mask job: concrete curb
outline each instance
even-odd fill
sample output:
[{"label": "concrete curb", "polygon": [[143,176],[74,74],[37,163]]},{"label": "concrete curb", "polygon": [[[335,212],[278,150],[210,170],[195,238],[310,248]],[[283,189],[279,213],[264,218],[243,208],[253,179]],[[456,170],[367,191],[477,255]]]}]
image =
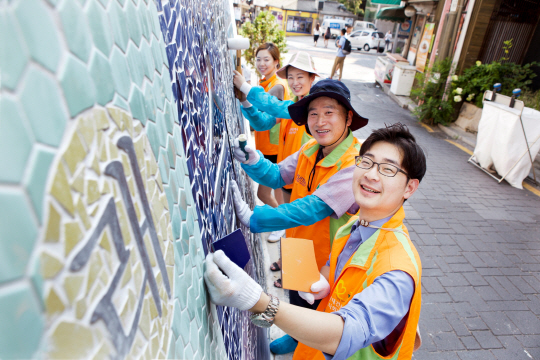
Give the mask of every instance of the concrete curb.
[{"label": "concrete curb", "polygon": [[438,127],[446,134],[454,139],[459,140],[465,143],[470,146],[474,149],[476,147],[476,143],[467,137],[461,135],[455,130],[450,127],[445,126],[438,123]]}]

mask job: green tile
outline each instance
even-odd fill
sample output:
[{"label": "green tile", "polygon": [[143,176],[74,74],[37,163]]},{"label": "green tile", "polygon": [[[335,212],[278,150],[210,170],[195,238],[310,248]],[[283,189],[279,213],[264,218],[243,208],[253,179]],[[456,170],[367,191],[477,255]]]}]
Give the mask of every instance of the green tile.
[{"label": "green tile", "polygon": [[[173,139],[175,143],[175,148],[177,157],[180,157],[185,158],[183,148],[183,144],[181,132],[181,128],[180,128],[175,119],[175,124],[173,127]],[[166,103],[165,106],[165,114],[167,114],[170,110],[170,104]],[[179,166],[174,167],[178,170]]]},{"label": "green tile", "polygon": [[147,41],[150,42],[152,33],[151,34],[151,30],[148,17],[149,17],[149,13],[147,8],[146,7],[142,2],[138,7],[137,12],[138,21],[140,22],[141,26],[142,34]]},{"label": "green tile", "polygon": [[195,290],[193,286],[191,286],[188,290],[187,294],[188,304],[187,308],[190,319],[192,323],[196,316],[196,312],[195,309],[196,303]]},{"label": "green tile", "polygon": [[153,0],[148,5],[149,16],[147,18],[150,23],[152,31],[154,35],[157,39],[161,39],[163,38],[163,34],[162,34],[159,22],[159,18],[156,6]]},{"label": "green tile", "polygon": [[[185,160],[177,155],[176,160],[176,166],[175,166],[177,181],[179,188],[183,188],[185,184],[184,183],[185,174],[184,170],[183,163]],[[174,127],[177,128],[178,126]]]},{"label": "green tile", "polygon": [[129,104],[119,95],[117,93],[114,97],[112,104],[125,110],[129,113],[130,112],[130,108]]},{"label": "green tile", "polygon": [[[181,314],[180,320],[181,320],[178,326],[179,330],[180,338],[182,339],[184,343],[188,344],[190,337],[190,331],[191,329],[189,317],[187,311],[183,311]],[[186,359],[192,359],[192,357],[183,357]],[[185,297],[187,293],[183,293],[182,296]]]},{"label": "green tile", "polygon": [[150,46],[146,41],[143,41],[140,46],[140,52],[142,59],[142,63],[144,68],[144,72],[147,78],[148,78],[152,83],[154,78],[155,64],[154,59]]},{"label": "green tile", "polygon": [[6,97],[0,98],[0,127],[0,170],[0,181],[18,183],[21,181],[26,165],[27,160],[31,152],[33,141],[33,137],[30,131],[26,127],[24,122],[21,117],[21,111],[17,104]]},{"label": "green tile", "polygon": [[167,359],[171,359],[175,358],[175,344],[176,338],[172,336],[170,336],[169,339],[169,344],[167,352]]},{"label": "green tile", "polygon": [[21,92],[21,103],[35,137],[38,142],[53,146],[58,146],[62,138],[67,120],[67,115],[62,105],[63,101],[62,96],[55,79],[50,76],[43,71],[32,66],[25,77],[24,86]]},{"label": "green tile", "polygon": [[[191,190],[191,185],[189,177],[186,176],[185,178],[185,182],[184,189],[186,189],[187,206],[188,205],[190,206],[193,205],[193,198]],[[185,162],[184,164],[186,164]],[[186,171],[187,173],[187,170]]]},{"label": "green tile", "polygon": [[71,0],[64,0],[59,7],[60,16],[63,27],[63,32],[70,50],[75,55],[84,62],[88,62],[92,48],[92,40],[90,30],[86,18],[80,5],[78,2]]},{"label": "green tile", "polygon": [[183,342],[181,338],[177,338],[179,339],[176,339],[175,349],[175,353],[170,357],[167,358],[171,359],[187,359],[185,356],[184,350],[184,346]]},{"label": "green tile", "polygon": [[90,29],[95,47],[108,57],[114,42],[112,36],[112,32],[106,12],[98,2],[98,0],[92,0],[86,9],[86,13]]},{"label": "green tile", "polygon": [[[166,98],[168,101],[174,104],[175,100],[173,99],[172,86],[170,80],[170,75],[168,69],[169,68],[164,65],[163,64],[162,70],[162,74],[164,74],[162,78],[163,81],[165,85],[164,89]],[[176,105],[174,105],[173,113],[175,114],[175,119],[178,119],[178,117]]]},{"label": "green tile", "polygon": [[171,217],[172,229],[172,233],[174,240],[179,239],[180,235],[180,230],[181,222],[180,213],[178,209],[178,206],[174,205]]},{"label": "green tile", "polygon": [[9,188],[0,190],[0,283],[10,280],[16,279],[24,276],[26,266],[33,249],[37,234],[36,224],[33,222],[32,211],[26,199],[23,191],[18,189]]},{"label": "green tile", "polygon": [[99,2],[104,6],[102,7],[107,8],[107,6],[110,0],[99,0]]},{"label": "green tile", "polygon": [[112,51],[110,59],[110,63],[112,70],[116,91],[126,99],[129,97],[130,88],[131,84],[130,73],[125,56],[119,49],[115,47]]},{"label": "green tile", "polygon": [[159,149],[159,138],[157,126],[153,123],[152,122],[148,122],[146,126],[146,130],[148,138],[154,154],[154,156],[157,160],[158,157]]},{"label": "green tile", "polygon": [[45,189],[50,166],[54,158],[55,153],[49,149],[41,146],[35,146],[32,158],[28,165],[29,170],[25,179],[24,183],[33,205],[36,213],[41,224],[43,208],[42,207]]},{"label": "green tile", "polygon": [[[193,349],[198,349],[199,345],[199,331],[196,321],[192,321],[190,324],[190,340],[189,342]],[[189,299],[190,301],[193,299]]]},{"label": "green tile", "polygon": [[188,230],[189,235],[192,236],[194,233],[195,222],[195,218],[193,214],[193,207],[189,207],[188,210],[187,214],[187,218],[186,222]]},{"label": "green tile", "polygon": [[183,222],[187,219],[187,214],[188,206],[187,202],[186,191],[183,189],[179,189],[179,202],[178,200],[179,207],[179,211]]},{"label": "green tile", "polygon": [[0,77],[2,81],[1,86],[14,90],[27,63],[29,56],[28,50],[27,50],[15,18],[9,10],[0,10],[0,44],[3,44],[0,47]]},{"label": "green tile", "polygon": [[164,107],[164,102],[165,98],[164,87],[161,77],[158,73],[154,73],[154,80],[152,85],[154,96],[155,102],[156,100],[156,105],[158,109],[163,111]]},{"label": "green tile", "polygon": [[128,1],[125,9],[127,18],[129,19],[128,25],[129,27],[129,34],[132,41],[139,47],[141,42],[142,34],[142,30],[135,6],[132,1]]},{"label": "green tile", "polygon": [[56,71],[61,55],[60,35],[50,10],[45,6],[43,2],[38,0],[27,0],[16,3],[15,13],[27,46],[32,57],[38,62],[53,72]]},{"label": "green tile", "polygon": [[[199,348],[197,352],[197,354],[201,357],[199,358],[204,358],[205,354],[206,340],[205,342],[207,330],[208,329],[200,328],[198,333],[199,339],[198,338]],[[202,313],[202,308],[198,307],[197,309],[197,313],[198,315]],[[251,335],[252,336],[254,337],[255,336]]]},{"label": "green tile", "polygon": [[0,328],[0,358],[5,359],[29,359],[34,357],[39,347],[40,342],[44,329],[44,325],[39,302],[29,284],[24,282],[1,288],[0,291]]},{"label": "green tile", "polygon": [[131,79],[137,86],[142,87],[143,83],[144,75],[144,70],[142,62],[142,58],[136,46],[131,42],[130,42],[127,48],[126,58],[128,63],[129,69],[131,75]]},{"label": "green tile", "polygon": [[114,37],[114,41],[117,45],[122,51],[126,52],[129,40],[128,22],[126,15],[123,10],[120,4],[116,1],[112,1],[108,9],[108,15],[110,24],[112,29],[112,33]]},{"label": "green tile", "polygon": [[[168,205],[168,209],[172,209],[174,205],[173,197],[170,185],[163,185],[165,194],[166,196]],[[170,181],[170,178],[169,179]]]},{"label": "green tile", "polygon": [[167,132],[172,135],[175,124],[175,120],[172,116],[171,112],[170,111],[166,111],[164,114],[165,124],[166,124]]},{"label": "green tile", "polygon": [[128,100],[130,104],[131,111],[133,118],[138,119],[146,127],[147,117],[145,111],[145,107],[144,96],[140,89],[136,85],[132,86],[130,95]]},{"label": "green tile", "polygon": [[68,54],[67,62],[63,70],[60,74],[60,79],[64,94],[71,116],[75,116],[82,111],[93,106],[96,100],[96,96],[94,84],[90,75],[84,63],[72,56]]},{"label": "green tile", "polygon": [[[158,111],[156,115],[156,106],[154,96],[154,95],[151,85],[150,87],[148,82],[145,87],[144,95],[145,99],[145,111],[148,118],[149,119],[155,121],[160,127],[160,122],[164,123],[164,121],[157,121],[159,116],[162,113]],[[165,137],[159,139],[163,141],[159,143],[163,145],[164,145],[164,138]],[[162,119],[162,114],[161,117]]]},{"label": "green tile", "polygon": [[192,347],[188,344],[184,350],[184,358],[187,359],[197,360],[199,359],[195,359],[194,351],[193,351]]},{"label": "green tile", "polygon": [[[175,242],[174,240],[174,245],[175,267],[175,274],[180,275],[182,275],[184,267],[183,262],[184,256],[182,246],[182,242],[181,240],[177,240]],[[175,285],[175,291],[179,294],[179,290]]]},{"label": "green tile", "polygon": [[170,168],[167,153],[165,149],[161,147],[159,150],[158,166],[159,168],[163,183],[167,184],[170,182],[168,181]]},{"label": "green tile", "polygon": [[44,282],[42,274],[42,270],[39,256],[34,256],[29,266],[30,277],[32,284],[35,289],[36,293],[39,298],[39,301],[43,310],[45,306],[44,303]]},{"label": "green tile", "polygon": [[[151,48],[153,56],[155,63],[155,68],[161,75],[165,75],[162,72],[163,60],[161,46],[163,46],[156,38],[152,37]],[[170,76],[166,78],[170,80]]]},{"label": "green tile", "polygon": [[174,205],[175,204],[176,204],[178,200],[178,191],[177,180],[176,175],[174,170],[170,170],[169,177],[169,181],[171,193],[171,199]]},{"label": "green tile", "polygon": [[92,77],[95,85],[96,93],[96,100],[100,105],[104,105],[108,103],[113,99],[115,91],[113,79],[112,71],[108,59],[103,56],[100,52],[94,52],[90,61],[90,74]]}]

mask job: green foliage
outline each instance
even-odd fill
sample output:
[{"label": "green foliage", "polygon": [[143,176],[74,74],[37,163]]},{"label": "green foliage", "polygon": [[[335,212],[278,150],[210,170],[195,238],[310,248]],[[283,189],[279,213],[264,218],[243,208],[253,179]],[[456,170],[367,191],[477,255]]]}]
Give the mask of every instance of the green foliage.
[{"label": "green foliage", "polygon": [[345,5],[346,9],[356,15],[359,16],[364,14],[364,10],[360,8],[362,4],[363,0],[339,0],[340,3]]},{"label": "green foliage", "polygon": [[[282,54],[287,52],[286,45],[285,32],[280,27],[271,13],[267,11],[264,11],[259,13],[253,22],[245,22],[240,30],[240,34],[250,40],[250,48],[243,52],[244,59],[255,69],[255,50],[262,44],[268,42],[274,43]],[[279,62],[283,63],[283,57]]]},{"label": "green foliage", "polygon": [[447,99],[446,80],[452,68],[452,62],[449,57],[441,61],[439,60],[435,62],[432,68],[423,73],[416,73],[416,85],[411,92],[412,97],[417,99],[419,104],[414,113],[421,121],[432,125],[440,123],[445,124],[451,122],[455,111],[453,103]]},{"label": "green foliage", "polygon": [[524,102],[526,107],[532,108],[537,110],[540,111],[540,90],[535,92],[531,91],[526,91],[522,92],[522,96],[520,99]]},{"label": "green foliage", "polygon": [[396,49],[396,53],[400,54],[402,52],[402,48],[401,47],[397,47]]},{"label": "green foliage", "polygon": [[482,102],[483,94],[486,90],[492,90],[494,84],[499,83],[502,85],[501,94],[511,96],[514,89],[519,88],[525,91],[532,82],[532,80],[536,75],[532,68],[539,65],[536,61],[523,65],[507,62],[509,59],[508,55],[512,47],[512,39],[504,42],[503,48],[504,52],[504,56],[500,59],[489,64],[483,64],[479,61],[471,67],[464,70],[463,74],[459,76],[453,75],[452,80],[453,96],[459,95],[464,100],[472,103],[481,108],[483,106]]}]

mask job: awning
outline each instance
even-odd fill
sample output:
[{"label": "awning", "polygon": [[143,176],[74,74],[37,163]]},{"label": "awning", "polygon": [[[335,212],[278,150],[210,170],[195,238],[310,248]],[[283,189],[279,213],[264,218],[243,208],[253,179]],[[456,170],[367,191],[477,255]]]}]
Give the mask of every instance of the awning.
[{"label": "awning", "polygon": [[375,17],[377,19],[384,20],[401,23],[402,23],[407,21],[411,19],[405,15],[404,11],[405,7],[399,6],[395,7],[390,7],[384,8],[379,11],[378,12]]},{"label": "awning", "polygon": [[371,0],[371,3],[374,4],[391,5],[400,5],[401,1],[402,0]]}]

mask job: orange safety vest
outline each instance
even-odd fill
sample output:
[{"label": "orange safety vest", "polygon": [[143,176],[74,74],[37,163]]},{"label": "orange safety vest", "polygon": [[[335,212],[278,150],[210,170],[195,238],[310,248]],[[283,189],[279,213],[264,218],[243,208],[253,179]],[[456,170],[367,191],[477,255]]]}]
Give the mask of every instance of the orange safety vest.
[{"label": "orange safety vest", "polygon": [[[408,237],[408,232],[403,223],[405,214],[402,206],[398,211],[382,228],[390,228],[402,230],[407,236],[401,233],[382,229],[377,230],[370,238],[363,242],[344,267],[336,282],[334,282],[337,259],[348,241],[352,225],[356,222],[358,216],[351,217],[347,224],[340,228],[333,243],[330,261],[329,283],[331,288],[330,295],[324,298],[316,310],[330,313],[336,311],[347,304],[352,298],[372,284],[377,277],[394,270],[401,270],[410,275],[415,284],[415,291],[410,306],[404,330],[399,336],[391,355],[383,356],[377,353],[372,345],[357,351],[348,359],[375,360],[387,359],[398,360],[411,359],[416,337],[416,331],[420,315],[421,301],[421,276],[422,270],[420,258],[413,244]],[[320,350],[314,349],[300,342],[295,351],[293,360],[324,360],[325,358]]]},{"label": "orange safety vest", "polygon": [[[263,131],[255,131],[255,139],[256,149],[261,151],[262,154],[267,155],[277,155],[280,137],[280,130],[281,124],[277,124],[269,130]],[[278,77],[275,73],[273,76],[268,79],[263,79],[258,82],[264,89],[267,92],[276,85],[282,85],[284,88],[284,100],[289,100],[290,98],[288,85],[287,81]]]},{"label": "orange safety vest", "polygon": [[[300,152],[293,182],[293,187],[291,195],[291,201],[311,195],[319,186],[324,184],[335,174],[340,170],[350,166],[354,166],[354,158],[358,155],[361,144],[353,135],[349,129],[349,135],[327,156],[317,163],[310,192],[307,187],[310,174],[315,162],[319,146],[315,139],[308,141]],[[286,237],[309,239],[313,240],[318,268],[321,269],[326,263],[330,254],[331,242],[337,230],[348,221],[353,214],[345,214],[338,219],[327,217],[309,226],[300,226],[286,230]]]},{"label": "orange safety vest", "polygon": [[[277,162],[280,162],[289,156],[297,152],[301,147],[304,144],[312,138],[306,131],[304,125],[299,126],[291,119],[281,119],[280,134]],[[287,189],[292,189],[293,184],[283,186]]]}]

